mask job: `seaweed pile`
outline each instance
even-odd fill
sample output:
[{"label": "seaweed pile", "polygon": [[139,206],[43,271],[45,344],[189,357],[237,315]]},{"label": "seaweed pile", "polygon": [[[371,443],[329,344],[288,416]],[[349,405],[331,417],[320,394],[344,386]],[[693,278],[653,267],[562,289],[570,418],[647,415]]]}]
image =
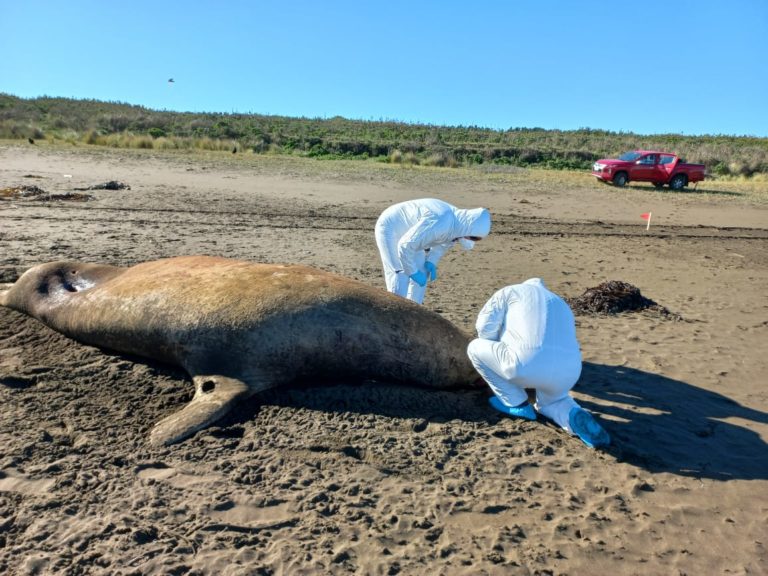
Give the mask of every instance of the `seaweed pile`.
[{"label": "seaweed pile", "polygon": [[81,188],[74,188],[74,190],[82,191],[93,190],[119,190],[126,189],[130,191],[131,187],[125,183],[113,180],[111,180],[103,183]]},{"label": "seaweed pile", "polygon": [[52,194],[34,185],[24,185],[20,186],[0,189],[0,200],[40,200],[49,201],[53,200],[72,201],[88,201],[94,199],[91,195],[76,193]]},{"label": "seaweed pile", "polygon": [[34,197],[48,194],[42,189],[33,185],[23,185],[16,187],[12,187],[0,189],[0,199],[18,199]]},{"label": "seaweed pile", "polygon": [[636,286],[622,281],[612,280],[601,283],[597,287],[588,288],[581,296],[566,299],[575,314],[617,314],[627,312],[649,311],[670,319],[681,319],[678,315],[671,312],[651,299],[644,297]]}]

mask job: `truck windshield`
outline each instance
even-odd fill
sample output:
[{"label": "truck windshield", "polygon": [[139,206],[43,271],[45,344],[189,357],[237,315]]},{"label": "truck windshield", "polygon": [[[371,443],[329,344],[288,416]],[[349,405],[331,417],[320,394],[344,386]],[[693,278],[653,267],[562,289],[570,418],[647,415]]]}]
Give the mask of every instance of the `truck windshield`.
[{"label": "truck windshield", "polygon": [[620,156],[619,155],[619,160],[630,162],[634,161],[639,158],[642,154],[639,152],[634,151],[630,151],[625,153]]}]

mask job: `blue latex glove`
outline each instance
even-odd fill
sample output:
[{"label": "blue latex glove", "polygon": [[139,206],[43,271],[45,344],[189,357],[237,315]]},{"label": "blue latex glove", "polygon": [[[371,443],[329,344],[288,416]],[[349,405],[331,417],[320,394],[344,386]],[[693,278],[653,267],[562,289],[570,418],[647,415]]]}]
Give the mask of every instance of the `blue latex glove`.
[{"label": "blue latex glove", "polygon": [[438,277],[437,272],[437,268],[435,264],[429,261],[425,261],[425,267],[429,281],[432,282],[436,281]]},{"label": "blue latex glove", "polygon": [[421,271],[418,271],[410,275],[410,279],[422,287],[426,286],[427,282],[427,277],[425,273]]}]

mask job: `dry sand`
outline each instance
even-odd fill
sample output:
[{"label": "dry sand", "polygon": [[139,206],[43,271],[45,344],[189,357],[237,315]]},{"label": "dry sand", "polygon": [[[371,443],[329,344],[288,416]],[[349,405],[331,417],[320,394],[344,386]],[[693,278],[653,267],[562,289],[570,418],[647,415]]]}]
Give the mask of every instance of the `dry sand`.
[{"label": "dry sand", "polygon": [[[645,185],[616,190],[584,177],[520,170],[474,172],[281,158],[70,149],[0,144],[0,188],[31,185],[59,194],[114,179],[130,184],[131,190],[94,190],[92,201],[0,200],[0,282],[12,282],[24,269],[44,261],[74,259],[122,265],[182,254],[210,254],[267,262],[305,263],[383,287],[372,230],[376,217],[390,202],[433,195],[464,207],[490,206],[495,218],[493,233],[470,254],[454,248],[443,260],[440,280],[428,293],[425,304],[470,332],[479,308],[496,288],[538,275],[562,295],[575,296],[605,280],[624,280],[685,319],[675,322],[649,313],[577,318],[585,365],[574,395],[603,421],[615,441],[608,451],[593,451],[548,424],[501,418],[487,406],[487,391],[441,392],[390,386],[293,388],[266,392],[223,422],[176,446],[155,449],[146,442],[151,426],[191,398],[192,386],[181,370],[80,345],[15,312],[0,308],[0,574],[765,574],[768,570],[768,396],[764,382],[768,371],[768,209],[763,198],[705,181],[698,193],[657,192]],[[655,215],[649,232],[639,214],[650,210]]]}]

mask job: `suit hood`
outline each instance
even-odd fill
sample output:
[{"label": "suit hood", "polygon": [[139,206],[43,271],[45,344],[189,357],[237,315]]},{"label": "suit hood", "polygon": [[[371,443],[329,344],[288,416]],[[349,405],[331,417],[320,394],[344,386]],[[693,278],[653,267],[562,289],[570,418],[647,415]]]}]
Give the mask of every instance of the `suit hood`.
[{"label": "suit hood", "polygon": [[457,225],[454,231],[456,237],[473,236],[484,238],[490,233],[491,225],[491,218],[489,210],[484,208],[477,208],[475,209],[455,209],[455,214]]}]

